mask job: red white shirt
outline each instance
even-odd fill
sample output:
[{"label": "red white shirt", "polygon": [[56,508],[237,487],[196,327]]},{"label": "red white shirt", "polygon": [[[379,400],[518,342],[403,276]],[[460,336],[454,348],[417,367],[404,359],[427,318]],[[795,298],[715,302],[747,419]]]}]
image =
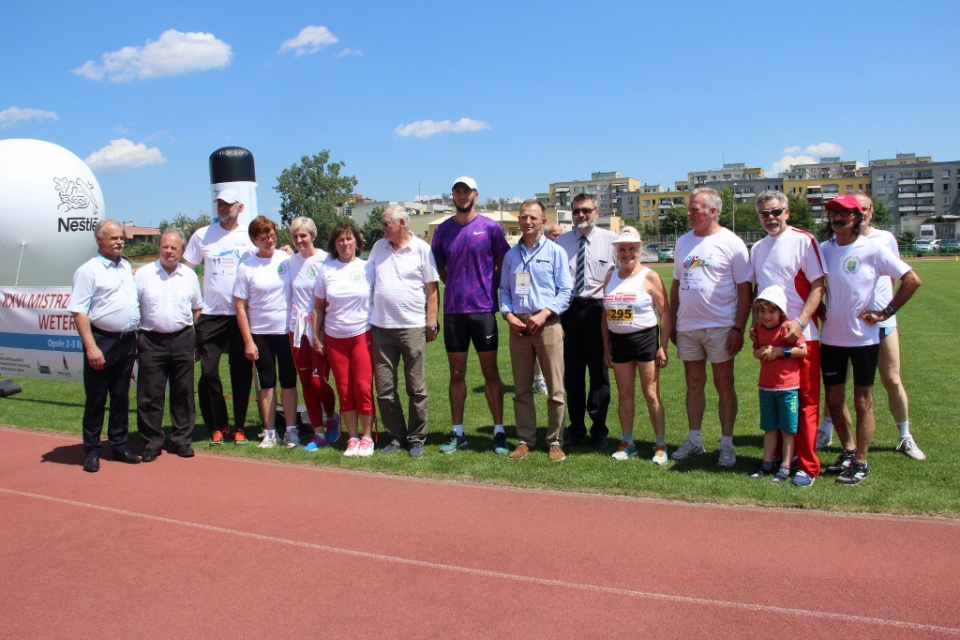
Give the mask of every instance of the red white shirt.
[{"label": "red white shirt", "polygon": [[[759,384],[761,390],[779,391],[798,389],[800,385],[800,358],[781,358],[773,361],[761,361]],[[753,344],[754,351],[763,346],[768,346],[787,348],[797,348],[806,346],[805,338],[801,337],[793,344],[789,344],[784,341],[783,336],[788,320],[772,329],[768,329],[761,324],[757,326],[758,339]]]}]

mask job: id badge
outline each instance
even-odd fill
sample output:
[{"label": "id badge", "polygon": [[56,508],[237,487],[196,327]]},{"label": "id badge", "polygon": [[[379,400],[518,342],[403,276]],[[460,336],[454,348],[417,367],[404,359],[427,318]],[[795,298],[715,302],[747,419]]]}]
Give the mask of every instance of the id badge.
[{"label": "id badge", "polygon": [[515,289],[514,294],[520,296],[526,295],[530,293],[530,273],[526,272],[520,272],[516,274]]}]

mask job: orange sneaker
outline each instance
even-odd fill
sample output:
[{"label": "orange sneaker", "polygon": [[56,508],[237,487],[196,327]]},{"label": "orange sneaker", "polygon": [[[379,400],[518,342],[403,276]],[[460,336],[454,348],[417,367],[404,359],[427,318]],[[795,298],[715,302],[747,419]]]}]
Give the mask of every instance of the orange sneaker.
[{"label": "orange sneaker", "polygon": [[211,440],[210,445],[213,446],[222,445],[224,438],[224,430],[220,429],[214,429],[211,436]]},{"label": "orange sneaker", "polygon": [[248,444],[248,441],[243,430],[244,429],[235,429],[233,433],[234,435],[234,441],[236,445],[244,445]]}]

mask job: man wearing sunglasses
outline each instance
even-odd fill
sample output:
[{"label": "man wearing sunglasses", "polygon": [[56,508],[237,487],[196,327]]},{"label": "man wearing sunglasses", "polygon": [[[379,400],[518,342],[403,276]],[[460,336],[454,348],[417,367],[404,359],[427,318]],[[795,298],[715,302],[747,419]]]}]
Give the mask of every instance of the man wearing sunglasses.
[{"label": "man wearing sunglasses", "polygon": [[[595,226],[599,214],[595,197],[587,193],[581,193],[573,198],[572,211],[574,228],[558,237],[555,243],[565,250],[574,284],[572,303],[560,317],[564,334],[564,384],[567,395],[567,411],[570,423],[565,442],[566,446],[577,446],[586,435],[585,417],[588,413],[592,421],[590,432],[593,444],[597,449],[604,450],[608,447],[606,419],[610,398],[610,389],[600,325],[603,320],[603,286],[606,276],[616,265],[615,248],[612,241],[617,239],[617,234]],[[584,387],[587,370],[590,374],[589,395]]]},{"label": "man wearing sunglasses", "polygon": [[[826,312],[822,328],[821,369],[826,395],[826,402],[843,449],[836,462],[825,470],[829,473],[840,473],[836,483],[855,486],[869,474],[867,455],[874,433],[873,391],[880,348],[880,322],[891,318],[909,299],[921,284],[921,279],[909,266],[887,248],[861,238],[861,231],[864,215],[860,201],[853,195],[842,195],[826,203],[830,224],[828,233],[833,236],[821,244],[826,273]],[[878,310],[874,292],[877,280],[885,275],[902,282],[885,308]],[[845,384],[849,365],[853,371],[856,420],[855,437],[846,403]]]},{"label": "man wearing sunglasses", "polygon": [[[799,417],[796,438],[797,471],[792,480],[796,486],[810,487],[821,472],[815,445],[820,407],[820,340],[816,317],[816,312],[822,298],[824,283],[824,270],[818,242],[810,233],[788,225],[790,214],[788,197],[780,191],[766,190],[757,197],[756,208],[759,221],[767,233],[766,237],[757,242],[751,249],[751,261],[754,271],[753,279],[759,292],[773,285],[781,287],[786,294],[788,325],[789,332],[784,337],[791,345],[802,335],[807,345],[808,355],[800,360]],[[754,317],[753,327],[758,323]]]}]

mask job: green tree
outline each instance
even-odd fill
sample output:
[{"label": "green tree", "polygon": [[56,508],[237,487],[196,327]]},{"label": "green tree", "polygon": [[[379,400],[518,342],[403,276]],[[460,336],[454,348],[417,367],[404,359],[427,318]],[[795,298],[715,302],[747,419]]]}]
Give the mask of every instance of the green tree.
[{"label": "green tree", "polygon": [[484,208],[488,210],[498,210],[500,207],[499,202],[495,199],[491,198],[487,198],[485,203]]},{"label": "green tree", "polygon": [[318,238],[327,238],[336,225],[349,219],[341,214],[340,208],[352,198],[358,181],[354,176],[340,175],[346,164],[341,162],[329,162],[330,154],[329,150],[324,150],[312,156],[303,156],[300,163],[282,171],[274,188],[281,197],[280,213],[283,224],[288,225],[295,217],[302,216],[310,218],[315,222],[318,230]]},{"label": "green tree", "polygon": [[381,206],[376,206],[371,211],[364,225],[359,230],[364,240],[364,245],[365,251],[370,251],[375,243],[383,237],[382,227],[381,225],[383,214],[385,207]]},{"label": "green tree", "polygon": [[887,206],[883,200],[872,198],[874,214],[873,216],[872,225],[876,227],[887,227],[892,225],[892,216]]},{"label": "green tree", "polygon": [[660,234],[673,234],[678,236],[689,231],[689,223],[686,207],[678,205],[673,207],[665,214],[664,219],[660,221],[659,228]]},{"label": "green tree", "polygon": [[800,197],[794,194],[787,194],[788,204],[790,211],[790,224],[797,228],[812,232],[815,230],[816,226],[812,213],[812,209],[808,201],[804,197]]},{"label": "green tree", "polygon": [[180,230],[188,241],[196,230],[207,225],[211,224],[212,220],[209,214],[200,212],[195,219],[178,212],[172,221],[161,220],[158,228],[161,234],[166,228],[174,228]]}]

